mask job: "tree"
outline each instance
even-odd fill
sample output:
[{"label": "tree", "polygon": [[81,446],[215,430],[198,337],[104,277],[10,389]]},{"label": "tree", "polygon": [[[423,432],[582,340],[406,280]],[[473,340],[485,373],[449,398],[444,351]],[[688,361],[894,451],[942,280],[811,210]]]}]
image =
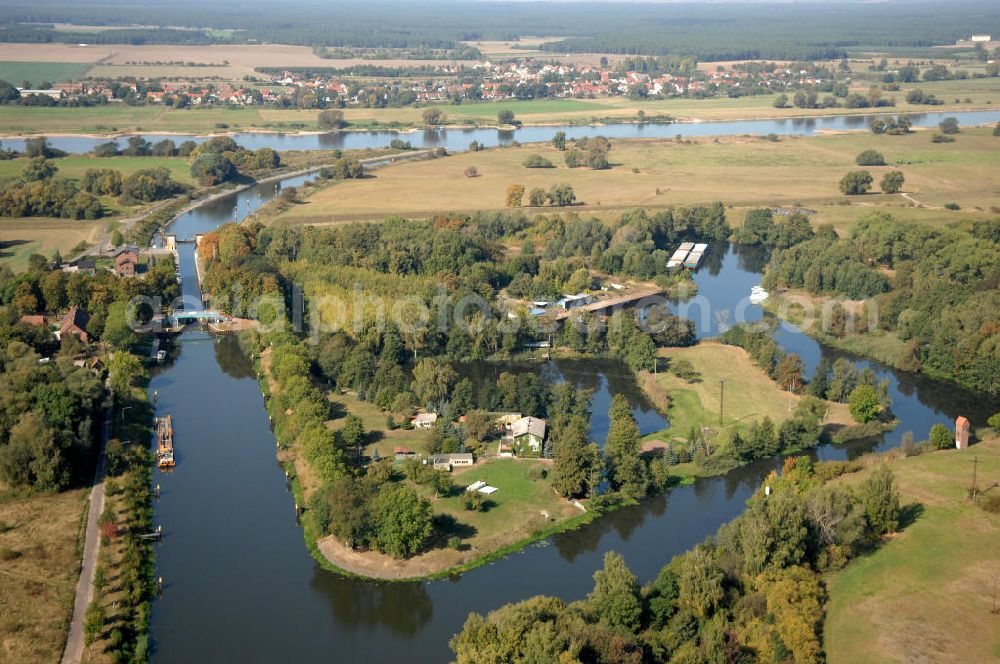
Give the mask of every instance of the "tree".
[{"label": "tree", "polygon": [[547,201],[547,195],[544,189],[535,186],[529,193],[529,206],[534,207],[541,207],[545,205]]},{"label": "tree", "polygon": [[878,418],[882,411],[882,400],[876,389],[872,385],[866,384],[861,384],[854,388],[848,399],[849,409],[852,416],[858,423],[866,423],[874,421]]},{"label": "tree", "polygon": [[324,129],[340,129],[348,125],[345,120],[343,111],[337,110],[324,110],[319,113],[317,120],[319,126]]},{"label": "tree", "polygon": [[414,490],[403,486],[384,486],[374,501],[373,515],[376,526],[375,538],[379,549],[395,558],[403,558],[414,554],[420,550],[432,531],[431,514],[431,503],[426,499],[420,498]]},{"label": "tree", "polygon": [[457,375],[449,364],[433,358],[422,358],[412,370],[414,378],[411,385],[414,392],[423,404],[427,405],[440,403],[447,397],[456,379]]},{"label": "tree", "polygon": [[722,602],[725,595],[723,587],[724,573],[715,559],[713,547],[701,543],[681,559],[681,564],[678,573],[679,603],[696,616],[703,619],[709,617]]},{"label": "tree", "polygon": [[108,308],[103,331],[102,330],[101,338],[115,348],[120,350],[124,350],[132,346],[137,340],[136,334],[128,323],[127,306],[126,302],[114,302]]},{"label": "tree", "polygon": [[609,479],[613,488],[630,497],[640,497],[646,494],[647,484],[641,454],[639,431],[630,406],[624,395],[618,393],[613,397],[610,412],[610,426],[605,446],[605,452],[608,462]]},{"label": "tree", "polygon": [[22,178],[27,182],[34,182],[48,180],[52,178],[59,169],[44,157],[37,157],[32,159],[24,169],[22,173]]},{"label": "tree", "polygon": [[857,165],[864,166],[884,166],[886,163],[883,155],[879,152],[872,149],[868,149],[858,154],[855,160]]},{"label": "tree", "polygon": [[776,382],[787,391],[796,392],[803,386],[803,372],[805,368],[804,363],[796,353],[788,353],[779,361],[775,369]]},{"label": "tree", "polygon": [[893,473],[886,464],[880,464],[861,485],[859,489],[859,496],[864,514],[871,530],[874,535],[878,536],[895,531],[898,527],[899,515],[899,495]]},{"label": "tree", "polygon": [[508,109],[503,109],[498,112],[498,125],[513,125],[515,122],[515,114],[512,110]]},{"label": "tree", "polygon": [[190,168],[192,177],[210,184],[217,184],[229,180],[237,175],[237,170],[228,158],[220,154],[208,152],[198,155],[192,163]]},{"label": "tree", "polygon": [[904,175],[901,171],[896,170],[885,173],[880,182],[880,187],[883,193],[890,194],[898,193],[901,190],[905,180]]},{"label": "tree", "polygon": [[867,171],[862,170],[860,171],[853,171],[848,173],[840,180],[839,187],[841,192],[846,195],[859,195],[867,193],[870,189],[873,181],[871,174]]},{"label": "tree", "polygon": [[423,122],[428,125],[434,126],[444,124],[447,120],[446,114],[438,108],[427,108],[422,113]]},{"label": "tree", "polygon": [[640,586],[637,578],[628,568],[623,557],[616,552],[610,551],[604,555],[604,566],[594,574],[595,586],[586,599],[594,609],[598,619],[612,627],[633,631],[639,627],[642,613],[642,603],[640,597]]},{"label": "tree", "polygon": [[510,208],[521,207],[525,190],[524,185],[512,183],[507,186],[505,194],[505,203],[506,207]]},{"label": "tree", "polygon": [[139,358],[123,350],[119,350],[112,355],[109,364],[109,379],[112,389],[119,395],[128,396],[132,385],[135,380],[145,375],[145,371]]},{"label": "tree", "polygon": [[555,133],[551,142],[556,149],[563,152],[566,148],[566,133],[562,131]]},{"label": "tree", "polygon": [[548,198],[553,205],[560,206],[567,206],[572,205],[576,200],[576,195],[571,185],[567,184],[559,184],[552,187],[548,193]]},{"label": "tree", "polygon": [[788,108],[789,104],[789,100],[787,94],[779,94],[775,99],[773,103],[773,107],[781,109]]},{"label": "tree", "polygon": [[942,134],[951,135],[960,133],[960,127],[957,118],[953,117],[947,117],[939,123],[939,127]]},{"label": "tree", "polygon": [[948,449],[955,446],[955,438],[952,433],[946,425],[941,423],[936,423],[931,427],[929,435],[929,440],[932,446],[936,449]]},{"label": "tree", "polygon": [[587,448],[588,423],[583,417],[574,416],[563,426],[554,429],[551,434],[553,453],[553,487],[562,495],[569,498],[587,496],[588,490],[596,488],[590,485],[592,459]]}]

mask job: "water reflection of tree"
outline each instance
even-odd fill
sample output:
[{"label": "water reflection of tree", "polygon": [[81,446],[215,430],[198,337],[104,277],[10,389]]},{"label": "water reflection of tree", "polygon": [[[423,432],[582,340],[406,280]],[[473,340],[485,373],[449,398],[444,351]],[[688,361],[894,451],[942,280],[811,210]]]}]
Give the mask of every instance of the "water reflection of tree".
[{"label": "water reflection of tree", "polygon": [[727,255],[730,243],[725,241],[720,242],[714,242],[710,244],[708,249],[705,253],[699,271],[707,270],[710,276],[718,276],[723,266],[725,256]]},{"label": "water reflection of tree", "polygon": [[432,619],[433,603],[423,583],[382,583],[352,579],[319,570],[313,577],[311,586],[329,600],[335,620],[348,631],[354,631],[361,627],[369,628],[382,627],[402,636],[413,636]]},{"label": "water reflection of tree", "polygon": [[236,379],[251,378],[255,376],[254,370],[251,360],[241,348],[235,336],[224,336],[216,341],[214,347],[216,360],[220,368],[228,375]]},{"label": "water reflection of tree", "polygon": [[603,516],[587,525],[575,530],[557,534],[551,540],[562,558],[572,563],[579,555],[596,551],[603,537],[612,532],[616,532],[623,542],[627,542],[631,537],[644,523],[647,517],[660,518],[666,513],[668,499],[666,495],[660,495],[643,500],[639,505],[621,508]]},{"label": "water reflection of tree", "polygon": [[767,247],[760,245],[747,245],[733,244],[733,250],[738,259],[738,267],[745,271],[755,273],[762,273],[769,260],[770,252]]}]

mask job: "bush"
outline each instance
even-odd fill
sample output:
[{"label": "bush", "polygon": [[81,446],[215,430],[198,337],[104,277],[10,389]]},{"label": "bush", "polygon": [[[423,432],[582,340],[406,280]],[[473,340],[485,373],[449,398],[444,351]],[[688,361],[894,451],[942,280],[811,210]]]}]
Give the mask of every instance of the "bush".
[{"label": "bush", "polygon": [[952,143],[956,142],[956,138],[942,134],[934,134],[931,138],[931,143]]},{"label": "bush", "polygon": [[879,152],[875,150],[870,149],[864,151],[857,155],[856,160],[856,164],[862,166],[884,166],[886,163],[883,155]]},{"label": "bush", "polygon": [[929,441],[935,449],[948,449],[955,446],[955,441],[953,436],[946,424],[939,423],[932,426],[929,436]]},{"label": "bush", "polygon": [[326,129],[341,129],[349,124],[345,121],[343,112],[339,110],[325,110],[319,113],[317,121],[320,127]]},{"label": "bush", "polygon": [[950,202],[945,204],[944,203],[944,208],[949,210],[956,211],[961,209],[960,205],[958,203],[954,202]]},{"label": "bush", "polygon": [[947,117],[939,123],[940,132],[947,135],[956,134],[960,132],[960,127],[957,118],[953,117]]},{"label": "bush", "polygon": [[474,166],[468,166],[464,171],[465,176],[469,178],[473,178],[478,176],[478,169]]},{"label": "bush", "polygon": [[527,168],[555,168],[552,162],[543,156],[536,154],[531,154],[523,162],[523,166]]}]

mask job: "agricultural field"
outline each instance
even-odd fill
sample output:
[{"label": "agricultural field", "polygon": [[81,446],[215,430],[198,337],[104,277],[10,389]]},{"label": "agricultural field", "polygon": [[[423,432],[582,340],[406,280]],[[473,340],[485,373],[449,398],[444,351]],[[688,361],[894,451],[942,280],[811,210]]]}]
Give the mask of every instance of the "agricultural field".
[{"label": "agricultural field", "polygon": [[[878,136],[860,132],[812,137],[784,137],[775,143],[759,137],[696,138],[679,142],[671,140],[615,141],[609,156],[612,166],[609,170],[569,169],[564,165],[563,154],[546,144],[461,153],[442,160],[394,165],[361,180],[345,181],[323,188],[275,218],[275,223],[302,224],[327,224],[360,219],[380,219],[393,214],[422,218],[441,213],[503,208],[506,185],[519,182],[528,189],[566,183],[573,185],[578,201],[575,212],[608,216],[634,206],[653,208],[706,203],[719,200],[733,207],[796,204],[816,209],[815,223],[831,223],[843,230],[872,208],[883,208],[901,219],[937,223],[989,216],[991,207],[1000,206],[1000,171],[991,167],[1000,141],[989,129],[964,129],[954,143],[932,144],[930,131],[903,136]],[[853,161],[858,153],[869,148],[882,152],[889,166],[868,168],[877,181],[886,170],[899,169],[906,175],[905,196],[876,194],[847,197],[840,194],[837,183],[846,172],[860,168]],[[537,153],[549,159],[556,168],[524,168],[523,159]],[[463,175],[469,166],[478,169],[476,178]],[[959,211],[942,208],[951,201],[959,204]],[[545,212],[553,208],[528,208],[528,212]],[[738,222],[742,213],[731,215]]]},{"label": "agricultural field", "polygon": [[[672,434],[685,436],[693,427],[709,426],[719,431],[718,441],[728,440],[730,431],[743,431],[751,424],[768,417],[777,424],[791,417],[801,397],[780,389],[763,370],[753,364],[746,352],[741,348],[712,341],[706,341],[687,348],[661,349],[660,355],[670,362],[688,361],[702,377],[692,384],[667,371],[656,374],[642,372],[638,380],[654,402],[667,406],[671,426],[669,430],[650,434],[647,439],[669,440]],[[849,425],[854,423],[845,404],[829,402],[829,414],[824,424]],[[720,381],[726,381],[723,408],[723,425],[719,427]]]},{"label": "agricultural field", "polygon": [[145,80],[154,79],[176,79],[181,78],[193,80],[218,79],[242,83],[242,77],[255,75],[254,69],[242,67],[203,65],[197,66],[142,64],[121,64],[109,65],[101,64],[90,68],[87,72],[88,77],[115,79],[119,78],[132,77]]},{"label": "agricultural field", "polygon": [[65,62],[0,61],[0,79],[9,82],[13,85],[21,86],[24,81],[30,82],[32,87],[41,87],[43,82],[57,83],[71,81],[81,77],[88,71],[89,65],[85,63]]},{"label": "agricultural field", "polygon": [[0,218],[0,266],[6,266],[15,272],[23,271],[27,268],[29,255],[36,254],[50,256],[57,250],[64,256],[70,255],[75,247],[82,242],[90,244],[96,242],[108,221],[102,220],[92,221],[44,218]]},{"label": "agricultural field", "polygon": [[[967,449],[940,451],[893,461],[890,466],[898,482],[904,513],[910,515],[909,523],[873,553],[858,559],[841,572],[832,574],[828,582],[829,600],[824,629],[824,649],[830,664],[863,664],[879,662],[987,662],[1000,658],[1000,631],[991,610],[995,605],[995,585],[1000,577],[1000,555],[996,549],[1000,538],[1000,515],[986,512],[966,499],[971,480],[973,458],[977,459],[980,489],[990,485],[1000,474],[1000,441],[994,440]],[[846,476],[843,481],[852,485],[862,481],[867,473]]]},{"label": "agricultural field", "polygon": [[56,494],[39,494],[27,496],[5,495],[0,488],[0,589],[0,662],[23,662],[58,661],[62,652],[71,615],[80,562],[79,538],[88,494],[88,489],[76,489]]}]

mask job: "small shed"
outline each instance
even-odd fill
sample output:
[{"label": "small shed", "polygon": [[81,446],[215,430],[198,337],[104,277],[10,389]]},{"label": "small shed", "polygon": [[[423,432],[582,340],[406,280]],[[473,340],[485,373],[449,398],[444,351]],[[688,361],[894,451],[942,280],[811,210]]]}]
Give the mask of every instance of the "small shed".
[{"label": "small shed", "polygon": [[956,419],[955,428],[955,443],[957,449],[966,449],[969,445],[970,423],[968,419],[964,416],[960,416]]}]

